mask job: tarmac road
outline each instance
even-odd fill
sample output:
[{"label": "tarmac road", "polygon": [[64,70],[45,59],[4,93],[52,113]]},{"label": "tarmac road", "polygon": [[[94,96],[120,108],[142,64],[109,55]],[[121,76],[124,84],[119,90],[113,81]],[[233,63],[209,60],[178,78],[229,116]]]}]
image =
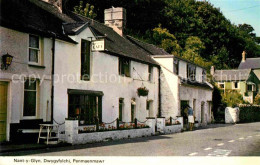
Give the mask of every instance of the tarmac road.
[{"label": "tarmac road", "polygon": [[224,125],[221,127],[214,127],[214,125],[209,126],[210,128],[174,134],[132,139],[126,139],[122,140],[91,144],[71,146],[30,151],[24,151],[6,154],[11,156],[18,155],[47,156],[260,156],[260,122],[256,123],[252,123],[231,125]]}]

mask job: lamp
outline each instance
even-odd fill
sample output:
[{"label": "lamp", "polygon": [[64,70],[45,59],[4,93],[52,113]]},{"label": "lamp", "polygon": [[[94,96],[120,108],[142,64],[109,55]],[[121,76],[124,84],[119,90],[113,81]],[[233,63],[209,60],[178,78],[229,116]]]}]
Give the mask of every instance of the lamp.
[{"label": "lamp", "polygon": [[1,69],[7,70],[8,66],[10,66],[12,62],[13,56],[11,56],[11,55],[7,53],[8,54],[4,54],[2,57],[2,61],[3,67],[2,65]]}]

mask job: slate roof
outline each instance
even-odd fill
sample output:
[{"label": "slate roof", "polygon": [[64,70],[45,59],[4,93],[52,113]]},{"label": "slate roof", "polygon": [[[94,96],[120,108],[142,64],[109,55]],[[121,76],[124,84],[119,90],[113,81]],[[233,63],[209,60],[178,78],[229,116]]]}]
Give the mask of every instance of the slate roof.
[{"label": "slate roof", "polygon": [[74,20],[60,13],[57,8],[45,2],[38,0],[1,0],[0,3],[1,8],[0,21],[0,25],[4,27],[23,32],[27,33],[31,33],[48,37],[54,36],[55,33],[56,38],[70,42],[75,43],[73,40],[63,33],[62,24],[64,22],[75,22]]},{"label": "slate roof", "polygon": [[4,27],[28,33],[33,33],[49,37],[55,34],[56,38],[67,41],[75,43],[68,35],[73,35],[77,34],[86,27],[90,27],[94,33],[98,36],[105,36],[105,52],[112,55],[127,57],[133,60],[140,62],[160,66],[153,58],[149,57],[149,53],[140,48],[131,42],[126,38],[121,36],[112,29],[104,24],[68,11],[65,11],[66,14],[59,12],[58,8],[48,3],[38,0],[1,0],[0,3],[1,8],[0,25]]},{"label": "slate roof", "polygon": [[131,42],[125,37],[120,36],[120,35],[111,28],[105,25],[104,24],[89,18],[81,16],[71,12],[67,12],[68,15],[72,18],[78,22],[87,22],[90,24],[88,25],[97,36],[98,37],[102,36],[105,40],[105,52],[114,55],[127,57],[131,59],[134,59],[138,61],[156,65],[159,66],[159,65],[155,60],[150,57],[149,58],[149,53],[142,49],[137,46]]},{"label": "slate roof", "polygon": [[244,81],[248,79],[250,75],[251,71],[251,69],[239,69],[237,70],[216,70],[213,76],[214,80],[219,82],[226,81]]},{"label": "slate roof", "polygon": [[212,90],[213,89],[212,85],[206,82],[204,82],[190,81],[191,80],[181,78],[181,84],[187,85],[190,86],[194,86],[208,89]]},{"label": "slate roof", "polygon": [[238,68],[239,69],[260,69],[260,58],[246,58],[246,61],[245,62],[241,62]]},{"label": "slate roof", "polygon": [[126,38],[133,43],[143,49],[151,55],[171,55],[163,49],[156,46],[155,45],[146,43],[139,40],[131,36],[127,35]]}]

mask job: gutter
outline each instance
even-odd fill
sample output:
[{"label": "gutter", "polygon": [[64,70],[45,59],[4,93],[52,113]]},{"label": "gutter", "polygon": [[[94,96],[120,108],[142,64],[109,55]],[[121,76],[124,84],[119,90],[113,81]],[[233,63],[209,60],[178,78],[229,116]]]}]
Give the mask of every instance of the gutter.
[{"label": "gutter", "polygon": [[52,80],[51,95],[51,123],[53,123],[53,119],[54,105],[54,70],[55,66],[54,68],[55,62],[55,41],[56,35],[55,33],[51,33],[53,34],[52,41],[52,74],[51,72],[52,76]]},{"label": "gutter", "polygon": [[159,77],[158,78],[159,82],[158,97],[158,101],[159,101],[158,105],[158,109],[159,113],[158,112],[158,117],[161,117],[162,113],[161,115],[161,67],[158,67],[159,71]]}]

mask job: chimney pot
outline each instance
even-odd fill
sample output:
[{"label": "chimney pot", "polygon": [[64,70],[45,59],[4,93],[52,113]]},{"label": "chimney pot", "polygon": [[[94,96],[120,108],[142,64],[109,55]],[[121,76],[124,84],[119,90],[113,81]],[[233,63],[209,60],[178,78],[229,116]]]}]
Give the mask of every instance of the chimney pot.
[{"label": "chimney pot", "polygon": [[64,0],[42,0],[53,5],[57,7],[62,14],[62,1]]},{"label": "chimney pot", "polygon": [[109,26],[110,27],[120,35],[123,36],[123,31],[125,27],[126,23],[126,11],[125,9],[121,7],[116,7],[118,8],[111,7],[113,8],[105,9],[104,14],[104,20],[105,25]]}]

